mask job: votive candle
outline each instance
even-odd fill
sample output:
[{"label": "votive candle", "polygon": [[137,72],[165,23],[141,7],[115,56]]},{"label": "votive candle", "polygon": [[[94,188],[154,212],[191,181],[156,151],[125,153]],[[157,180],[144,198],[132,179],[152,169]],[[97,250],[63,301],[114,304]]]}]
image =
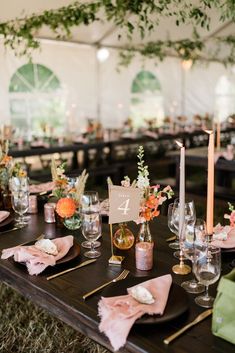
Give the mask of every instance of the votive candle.
[{"label": "votive candle", "polygon": [[44,206],[44,219],[46,223],[55,223],[55,210],[56,204],[54,203],[46,203]]},{"label": "votive candle", "polygon": [[136,267],[137,269],[142,270],[151,270],[153,266],[153,249],[154,243],[152,242],[138,242],[140,243],[136,243],[135,247]]}]

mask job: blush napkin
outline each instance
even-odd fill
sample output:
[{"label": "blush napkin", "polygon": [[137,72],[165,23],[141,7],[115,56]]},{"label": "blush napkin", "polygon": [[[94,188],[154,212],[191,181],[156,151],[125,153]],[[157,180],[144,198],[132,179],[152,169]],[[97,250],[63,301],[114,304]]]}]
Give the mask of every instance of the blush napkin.
[{"label": "blush napkin", "polygon": [[227,249],[231,248],[235,248],[235,227],[225,226],[224,227],[219,224],[215,227],[214,226],[214,231],[217,235],[218,234],[222,232],[227,234],[227,239],[225,240],[212,240],[211,244],[214,246]]},{"label": "blush napkin", "polygon": [[[172,278],[170,274],[155,278],[139,284],[149,290],[155,299],[154,304],[142,304],[135,300],[130,294],[113,297],[102,297],[98,304],[98,309],[101,320],[99,327],[100,332],[103,332],[108,337],[113,348],[116,351],[125,345],[127,337],[135,321],[146,313],[150,315],[157,314],[162,315],[164,312],[172,282]],[[129,293],[131,289],[130,287],[127,291]]]},{"label": "blush napkin", "polygon": [[4,221],[5,219],[9,217],[10,213],[11,212],[5,211],[0,211],[0,223]]},{"label": "blush napkin", "polygon": [[25,263],[27,267],[28,271],[30,275],[37,275],[43,271],[49,266],[54,266],[58,260],[62,258],[66,255],[73,244],[73,236],[69,235],[69,236],[58,238],[52,240],[57,247],[58,253],[56,256],[48,254],[36,248],[34,245],[30,246],[18,246],[2,250],[1,259],[6,259],[12,256],[16,262]]}]

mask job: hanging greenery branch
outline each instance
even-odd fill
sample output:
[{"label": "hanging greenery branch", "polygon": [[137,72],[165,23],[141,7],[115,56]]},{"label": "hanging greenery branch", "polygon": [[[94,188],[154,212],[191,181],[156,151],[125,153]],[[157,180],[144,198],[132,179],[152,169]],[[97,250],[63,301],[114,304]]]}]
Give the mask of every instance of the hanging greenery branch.
[{"label": "hanging greenery branch", "polygon": [[140,47],[129,47],[119,52],[119,66],[128,66],[136,56],[142,56],[143,58],[152,59],[156,62],[162,61],[168,56],[180,58],[182,60],[191,60],[194,64],[196,61],[213,62],[220,62],[226,66],[235,64],[235,36],[230,35],[225,37],[218,37],[207,40],[197,37],[197,39],[184,39],[175,41],[169,40],[163,41],[159,40],[154,42],[150,42]]},{"label": "hanging greenery branch", "polygon": [[[143,38],[156,29],[162,18],[172,18],[176,25],[185,24],[192,24],[196,27],[201,27],[209,30],[210,22],[210,14],[211,10],[217,10],[220,16],[220,21],[231,20],[235,20],[235,0],[198,0],[195,6],[195,1],[185,0],[95,0],[88,2],[77,2],[57,9],[47,10],[39,14],[35,14],[3,23],[0,23],[0,33],[3,37],[5,46],[9,47],[15,51],[16,55],[30,55],[32,51],[40,46],[37,36],[41,28],[45,26],[50,29],[57,39],[68,39],[71,35],[71,31],[74,26],[86,25],[87,26],[97,21],[116,23],[117,27],[126,29],[127,39],[131,39],[134,33],[138,32]],[[188,58],[195,60],[204,48],[204,44],[200,38],[192,38],[174,42],[170,40],[150,43],[138,50],[131,48],[126,51],[125,54],[121,53],[122,61],[126,63],[130,62],[134,52],[138,51],[142,56],[146,57],[157,58],[161,60],[167,55],[169,49],[182,58]],[[233,38],[226,37],[223,41],[231,48],[234,48]],[[227,61],[232,61],[233,49],[231,50]],[[221,44],[222,40],[217,43]]]}]

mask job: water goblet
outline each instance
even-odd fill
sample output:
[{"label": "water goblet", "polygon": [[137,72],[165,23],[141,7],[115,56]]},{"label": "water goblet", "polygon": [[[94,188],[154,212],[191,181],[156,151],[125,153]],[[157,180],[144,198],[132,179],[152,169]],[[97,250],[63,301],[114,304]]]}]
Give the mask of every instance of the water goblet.
[{"label": "water goblet", "polygon": [[[100,210],[100,204],[99,199],[98,192],[94,191],[88,191],[84,193],[82,198],[80,211],[83,212],[82,210],[86,207],[89,207],[89,205],[93,204],[93,209],[94,207],[94,206]],[[91,247],[91,241],[87,240],[81,243],[81,246],[84,248],[90,249]],[[97,240],[93,242],[93,246],[96,248],[101,246],[101,245],[100,241],[97,241]],[[97,239],[101,236],[101,232],[100,235]]]},{"label": "water goblet", "polygon": [[84,255],[89,258],[96,258],[100,256],[101,252],[97,250],[95,250],[94,246],[94,242],[98,239],[101,234],[101,216],[99,212],[89,211],[86,211],[82,212],[82,232],[84,237],[91,243],[91,247],[89,251],[85,252]]},{"label": "water goblet", "polygon": [[174,207],[174,203],[170,203],[168,207],[168,227],[172,233],[176,235],[176,239],[175,241],[170,243],[169,246],[171,248],[176,250],[180,249],[178,235],[178,230],[174,222],[174,217],[173,213]]},{"label": "water goblet", "polygon": [[29,203],[29,195],[27,191],[24,191],[21,190],[13,192],[11,197],[12,201],[12,206],[14,211],[18,214],[19,214],[19,218],[17,220],[16,227],[22,227],[28,223],[24,220],[24,219],[23,215],[28,211]]},{"label": "water goblet", "polygon": [[214,283],[219,279],[221,271],[221,252],[220,248],[212,246],[208,244],[207,250],[204,256],[198,259],[195,264],[195,274],[198,281],[206,286],[206,290],[204,295],[199,296],[195,298],[195,302],[200,306],[207,308],[213,307],[214,297],[210,296],[208,290],[210,285]]},{"label": "water goblet", "polygon": [[205,286],[197,281],[195,277],[195,264],[197,260],[201,257],[205,255],[207,248],[207,243],[205,238],[206,230],[205,223],[202,219],[197,219],[196,222],[187,223],[183,237],[182,242],[182,247],[184,255],[187,259],[191,260],[192,264],[192,270],[194,277],[192,280],[184,281],[181,285],[187,292],[195,294],[203,292],[205,290]]}]

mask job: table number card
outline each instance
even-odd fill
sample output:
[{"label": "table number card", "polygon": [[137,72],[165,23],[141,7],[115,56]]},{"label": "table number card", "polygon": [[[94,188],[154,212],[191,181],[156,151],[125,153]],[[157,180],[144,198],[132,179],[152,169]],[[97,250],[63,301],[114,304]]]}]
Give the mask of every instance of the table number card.
[{"label": "table number card", "polygon": [[124,187],[120,186],[110,185],[109,190],[109,224],[120,223],[135,220],[139,217],[139,212],[141,197],[141,190],[137,188],[129,187]]}]

